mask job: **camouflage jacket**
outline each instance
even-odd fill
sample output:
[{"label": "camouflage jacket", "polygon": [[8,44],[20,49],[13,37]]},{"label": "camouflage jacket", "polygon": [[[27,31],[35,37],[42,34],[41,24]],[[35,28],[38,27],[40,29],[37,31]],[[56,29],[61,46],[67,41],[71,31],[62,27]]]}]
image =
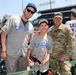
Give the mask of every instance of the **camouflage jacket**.
[{"label": "camouflage jacket", "polygon": [[58,58],[58,59],[61,58],[62,54],[66,53],[65,54],[67,55],[68,59],[73,55],[75,43],[74,42],[74,34],[71,29],[72,28],[70,28],[67,26],[63,24],[61,24],[57,30],[54,26],[53,24],[53,26],[49,28],[48,32],[49,36],[50,34],[53,39],[53,49],[52,56]]}]

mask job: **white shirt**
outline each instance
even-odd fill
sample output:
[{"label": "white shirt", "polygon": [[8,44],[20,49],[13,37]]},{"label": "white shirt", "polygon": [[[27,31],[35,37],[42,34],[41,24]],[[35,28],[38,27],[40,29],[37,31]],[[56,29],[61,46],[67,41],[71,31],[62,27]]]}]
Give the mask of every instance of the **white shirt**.
[{"label": "white shirt", "polygon": [[70,26],[75,35],[76,38],[76,20],[70,20],[72,21],[68,21],[67,20],[66,25]]},{"label": "white shirt", "polygon": [[65,25],[70,26],[73,32],[74,32],[75,38],[75,47],[74,56],[76,59],[76,20],[69,20],[71,21],[67,21],[65,24]]}]

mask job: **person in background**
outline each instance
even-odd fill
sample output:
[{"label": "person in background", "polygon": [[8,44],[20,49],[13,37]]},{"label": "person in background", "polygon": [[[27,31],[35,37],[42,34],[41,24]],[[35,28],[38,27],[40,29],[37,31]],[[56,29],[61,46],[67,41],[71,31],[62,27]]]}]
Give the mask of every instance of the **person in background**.
[{"label": "person in background", "polygon": [[27,66],[27,62],[25,58],[27,53],[28,46],[28,42],[29,43],[34,31],[33,25],[31,24],[29,20],[37,10],[37,7],[32,3],[28,3],[24,10],[23,9],[23,13],[22,16],[14,15],[16,16],[11,16],[7,21],[4,26],[3,28],[2,26],[1,44],[2,42],[2,54],[1,54],[3,61],[4,59],[6,63],[7,73],[11,73],[15,72],[19,69],[18,67],[19,59],[21,56],[23,60],[24,58],[24,60],[20,62],[23,62],[19,64],[20,69],[21,68],[20,70],[26,70]]},{"label": "person in background", "polygon": [[75,47],[74,54],[72,58],[72,59],[76,59],[76,9],[71,9],[71,20],[66,22],[65,25],[69,26],[69,28],[70,26],[73,32],[74,32],[75,38]]},{"label": "person in background", "polygon": [[1,45],[1,31],[0,33],[0,57],[1,55],[2,48]]},{"label": "person in background", "polygon": [[9,18],[10,17],[12,16],[9,15],[4,15],[1,22],[0,27],[0,31],[1,29],[5,24],[6,22]]},{"label": "person in background", "polygon": [[[48,74],[49,64],[49,59],[50,55],[52,52],[53,42],[52,38],[48,35],[47,36],[48,25],[48,21],[45,19],[41,19],[39,22],[39,33],[35,33],[33,37],[30,42],[29,47],[27,54],[27,57],[28,65],[33,67],[30,67],[35,70],[37,73],[37,75],[47,75]],[[38,60],[38,62],[36,62],[33,60],[32,60],[30,56],[31,56]],[[33,63],[31,66],[30,63]]]},{"label": "person in background", "polygon": [[49,28],[48,33],[51,37],[52,35],[53,41],[53,48],[52,53],[50,57],[50,66],[52,70],[53,74],[54,75],[61,75],[59,74],[64,75],[71,75],[71,71],[70,73],[71,67],[71,63],[69,62],[72,55],[73,55],[75,43],[74,45],[74,34],[71,29],[71,28],[67,26],[62,23],[63,19],[63,14],[60,12],[55,12],[54,14],[54,18],[53,19],[54,25],[53,26]]}]

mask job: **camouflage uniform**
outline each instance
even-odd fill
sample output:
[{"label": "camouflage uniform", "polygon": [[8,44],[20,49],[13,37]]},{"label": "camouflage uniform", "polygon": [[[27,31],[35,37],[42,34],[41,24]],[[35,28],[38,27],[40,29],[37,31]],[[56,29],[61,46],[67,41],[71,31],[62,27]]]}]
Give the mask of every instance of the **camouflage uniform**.
[{"label": "camouflage uniform", "polygon": [[[57,75],[55,74],[57,71],[61,71],[62,75],[71,75],[70,68],[71,70],[71,65],[69,61],[71,56],[73,55],[74,47],[74,35],[71,29],[63,24],[61,24],[57,30],[54,26],[54,25],[50,28],[49,29],[48,34],[52,36],[53,40],[53,49],[50,59],[50,65],[52,70],[54,74],[52,75]],[[65,53],[68,59],[67,60],[63,62],[59,62],[58,60],[62,57],[62,53],[63,55]]]}]

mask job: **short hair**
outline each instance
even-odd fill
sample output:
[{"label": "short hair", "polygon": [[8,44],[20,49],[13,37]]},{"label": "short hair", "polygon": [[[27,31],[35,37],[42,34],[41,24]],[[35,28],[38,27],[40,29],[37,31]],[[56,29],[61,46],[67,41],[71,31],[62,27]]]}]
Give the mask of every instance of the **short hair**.
[{"label": "short hair", "polygon": [[75,18],[76,16],[76,9],[74,8],[75,9],[71,9],[71,13]]}]

